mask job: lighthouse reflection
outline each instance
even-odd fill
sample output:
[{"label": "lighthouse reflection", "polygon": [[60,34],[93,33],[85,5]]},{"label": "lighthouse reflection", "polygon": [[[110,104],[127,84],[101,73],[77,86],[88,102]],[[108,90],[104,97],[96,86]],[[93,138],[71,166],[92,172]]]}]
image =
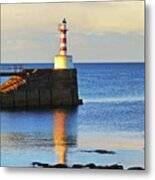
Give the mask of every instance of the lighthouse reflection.
[{"label": "lighthouse reflection", "polygon": [[65,127],[67,119],[67,113],[64,111],[60,110],[56,110],[54,113],[54,142],[55,148],[54,152],[59,156],[59,163],[61,164],[65,164],[66,162],[66,154],[67,148],[66,135],[66,131]]},{"label": "lighthouse reflection", "polygon": [[54,148],[54,152],[58,157],[58,163],[61,164],[66,164],[67,162],[67,153],[69,148],[72,147],[76,146],[77,132],[77,128],[76,113],[76,109],[56,109],[53,111],[54,119],[54,129],[53,134]]}]

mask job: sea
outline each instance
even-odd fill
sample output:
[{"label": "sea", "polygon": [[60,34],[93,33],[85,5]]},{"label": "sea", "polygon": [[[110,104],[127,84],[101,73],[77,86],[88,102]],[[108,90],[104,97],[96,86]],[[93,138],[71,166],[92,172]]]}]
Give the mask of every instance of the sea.
[{"label": "sea", "polygon": [[[145,76],[144,71],[145,67],[145,63],[76,63],[74,65],[76,69],[77,67],[79,95],[80,99],[83,99],[83,105],[79,105],[78,107],[54,108],[15,111],[3,110],[1,112],[1,166],[10,167],[32,167],[32,162],[37,162],[48,163],[52,165],[61,163],[70,166],[74,164],[80,164],[84,165],[92,163],[96,165],[110,165],[115,164],[122,165],[126,169],[133,167],[141,167],[145,168],[145,120],[144,116],[145,112],[144,83]],[[50,68],[54,65],[45,63],[46,64],[23,64],[22,67],[27,68]],[[1,64],[1,69],[8,67],[12,67],[12,64]],[[10,77],[1,77],[1,84],[6,81]]]}]

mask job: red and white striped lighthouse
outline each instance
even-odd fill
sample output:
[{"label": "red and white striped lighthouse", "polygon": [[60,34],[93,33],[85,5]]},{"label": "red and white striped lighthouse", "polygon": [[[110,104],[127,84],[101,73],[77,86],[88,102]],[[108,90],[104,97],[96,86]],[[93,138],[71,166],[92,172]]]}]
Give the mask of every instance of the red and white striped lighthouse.
[{"label": "red and white striped lighthouse", "polygon": [[65,18],[62,22],[63,23],[59,25],[60,37],[60,55],[67,55],[67,30],[68,32],[67,27],[67,23]]},{"label": "red and white striped lighthouse", "polygon": [[73,68],[72,57],[71,55],[67,55],[67,33],[68,29],[67,28],[67,24],[66,19],[63,19],[62,23],[60,25],[59,23],[58,29],[60,33],[60,49],[59,54],[54,57],[54,68],[57,69],[66,69]]}]

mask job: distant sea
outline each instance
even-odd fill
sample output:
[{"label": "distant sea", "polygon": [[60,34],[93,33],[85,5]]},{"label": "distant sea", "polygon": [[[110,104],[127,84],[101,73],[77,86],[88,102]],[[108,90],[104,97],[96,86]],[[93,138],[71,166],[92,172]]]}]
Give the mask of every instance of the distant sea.
[{"label": "distant sea", "polygon": [[[64,109],[60,108],[56,109],[30,110],[24,111],[1,111],[1,166],[30,167],[34,161],[52,164],[63,163],[68,165],[93,163],[97,165],[105,165],[118,164],[123,165],[126,169],[130,167],[137,166],[144,167],[144,82],[144,63],[83,63],[79,64],[75,64],[78,74],[79,97],[85,102],[76,108],[68,108]],[[49,68],[53,66],[52,64],[25,64],[24,68]],[[113,151],[113,154],[107,153],[99,153],[95,150],[102,150]],[[1,83],[3,83],[9,77],[1,77]],[[11,64],[1,64],[2,69],[7,66],[11,66]]]}]

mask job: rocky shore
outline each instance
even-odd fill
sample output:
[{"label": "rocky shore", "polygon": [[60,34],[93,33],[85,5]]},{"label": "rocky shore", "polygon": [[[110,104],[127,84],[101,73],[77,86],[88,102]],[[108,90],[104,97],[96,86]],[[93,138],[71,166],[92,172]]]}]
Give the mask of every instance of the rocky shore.
[{"label": "rocky shore", "polygon": [[[66,164],[59,164],[51,165],[47,163],[35,162],[33,162],[32,165],[34,167],[50,168],[65,168],[82,169],[80,168],[85,169],[109,169],[118,170],[122,170],[125,168],[121,165],[115,164],[108,166],[100,166],[100,165],[98,166],[92,163],[84,165],[79,164],[75,164],[71,166],[67,166]],[[145,170],[144,168],[140,167],[131,167],[126,170]]]}]

